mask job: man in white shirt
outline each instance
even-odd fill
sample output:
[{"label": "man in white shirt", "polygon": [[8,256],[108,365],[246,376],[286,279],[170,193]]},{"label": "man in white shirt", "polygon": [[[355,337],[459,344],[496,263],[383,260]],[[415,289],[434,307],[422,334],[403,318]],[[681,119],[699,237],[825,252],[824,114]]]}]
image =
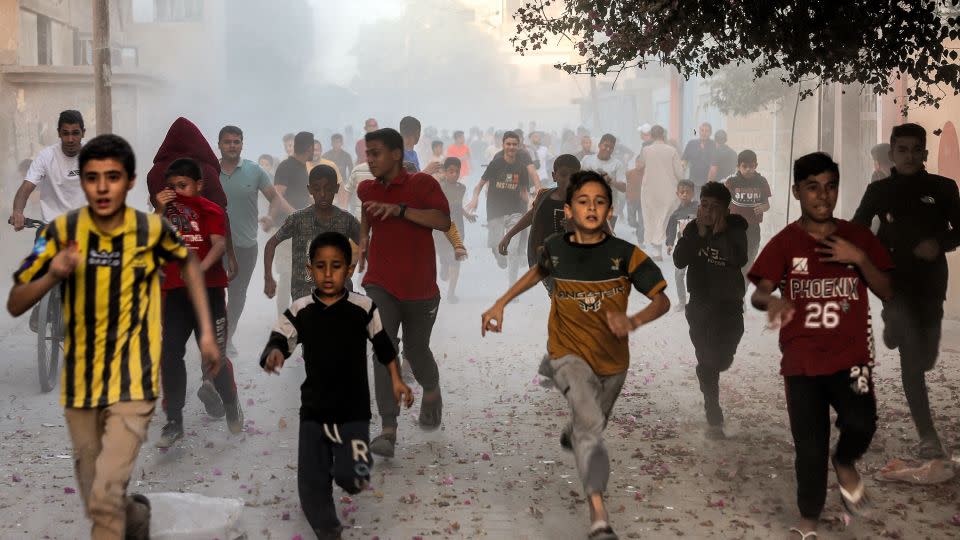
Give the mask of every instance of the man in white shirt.
[{"label": "man in white shirt", "polygon": [[581,161],[581,169],[595,171],[605,176],[608,182],[615,191],[612,203],[614,210],[611,220],[611,227],[615,228],[618,216],[622,215],[625,198],[624,194],[626,190],[626,167],[623,162],[613,156],[617,141],[614,135],[607,133],[601,137],[597,153],[584,156]]},{"label": "man in white shirt", "polygon": [[45,222],[50,222],[59,215],[86,205],[86,200],[81,187],[78,160],[85,129],[81,113],[74,110],[67,110],[60,113],[57,130],[60,143],[45,148],[39,152],[31,165],[23,182],[15,195],[10,222],[18,232],[24,228],[24,209],[31,194],[36,188],[40,188],[41,219]]}]

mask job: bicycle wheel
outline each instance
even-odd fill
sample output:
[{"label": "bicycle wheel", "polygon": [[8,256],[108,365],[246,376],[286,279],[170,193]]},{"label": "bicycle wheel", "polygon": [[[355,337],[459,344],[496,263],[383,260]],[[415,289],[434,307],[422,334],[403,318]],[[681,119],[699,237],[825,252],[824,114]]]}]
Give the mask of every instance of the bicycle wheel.
[{"label": "bicycle wheel", "polygon": [[41,390],[46,393],[52,390],[56,385],[58,361],[59,360],[62,323],[61,321],[59,304],[57,291],[52,291],[40,299],[38,307],[37,349],[38,367],[38,374]]}]

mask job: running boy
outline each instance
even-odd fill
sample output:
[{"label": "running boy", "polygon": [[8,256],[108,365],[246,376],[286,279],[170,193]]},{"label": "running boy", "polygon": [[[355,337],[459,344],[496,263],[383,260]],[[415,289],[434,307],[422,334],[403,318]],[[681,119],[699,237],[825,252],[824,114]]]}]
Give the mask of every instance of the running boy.
[{"label": "running boy", "polygon": [[[740,268],[746,263],[746,233],[747,223],[742,217],[729,214],[731,194],[723,184],[709,181],[701,188],[700,201],[693,221],[685,225],[672,255],[678,271],[677,287],[683,290],[689,285],[691,299],[685,310],[697,362],[696,373],[704,399],[704,405],[708,427],[705,435],[711,439],[724,439],[723,423],[724,419],[719,400],[719,376],[730,367],[744,331],[743,312],[744,284]],[[686,270],[687,285],[679,278],[679,269]]]},{"label": "running boy", "polygon": [[[541,190],[534,201],[533,205],[503,237],[498,246],[499,253],[506,257],[512,238],[527,228],[531,228],[527,244],[527,258],[530,269],[537,266],[544,243],[547,238],[557,233],[572,232],[564,215],[564,209],[570,177],[580,170],[580,163],[574,155],[564,154],[554,159],[552,175],[557,186]],[[553,279],[547,275],[542,281],[549,294],[553,289]]]},{"label": "running boy", "polygon": [[[609,458],[601,435],[625,379],[629,362],[628,336],[631,331],[658,318],[669,310],[669,300],[663,292],[666,285],[659,269],[639,247],[606,233],[605,224],[611,213],[612,188],[599,173],[582,170],[571,177],[564,208],[565,218],[573,224],[574,232],[554,235],[546,240],[538,264],[521,277],[482,317],[482,333],[502,331],[505,305],[549,275],[555,280],[548,334],[548,350],[552,360],[554,381],[569,403],[572,419],[561,436],[561,446],[573,451],[590,509],[591,528],[588,538],[592,540],[609,540],[617,538],[608,522],[609,517],[603,502],[609,476]],[[625,314],[631,285],[651,299],[650,305],[631,317]]]},{"label": "running boy", "polygon": [[66,333],[61,401],[74,450],[76,478],[87,516],[92,520],[92,539],[149,539],[149,502],[141,495],[126,496],[126,488],[140,447],[145,440],[159,390],[161,300],[159,277],[160,264],[169,260],[184,261],[185,282],[200,329],[200,350],[205,372],[215,375],[220,368],[220,355],[210,320],[202,273],[196,257],[183,244],[176,232],[160,216],[144,214],[125,205],[126,197],[135,182],[135,158],[129,143],[115,135],[101,135],[88,142],[79,153],[80,181],[89,206],[59,216],[43,230],[32,251],[15,274],[7,305],[11,315],[20,316],[53,287],[63,286],[63,310]]},{"label": "running boy", "polygon": [[[356,217],[332,204],[339,189],[336,172],[333,168],[326,165],[318,165],[310,171],[308,189],[314,200],[314,205],[295,212],[288,217],[280,228],[267,242],[264,252],[264,265],[265,293],[268,298],[273,298],[278,286],[272,274],[273,261],[277,247],[280,243],[289,239],[292,241],[291,298],[295,299],[310,295],[316,285],[309,269],[308,248],[312,239],[321,233],[331,231],[340,233],[358,246],[360,234],[360,224]],[[347,281],[346,287],[352,291],[352,282]]]},{"label": "running boy", "polygon": [[758,161],[756,153],[751,150],[744,150],[738,154],[737,173],[726,180],[725,184],[732,194],[732,203],[730,209],[732,213],[744,217],[749,225],[747,231],[747,263],[744,267],[744,277],[755,259],[759,250],[761,232],[760,225],[763,220],[763,216],[770,208],[771,191],[767,180],[757,172]]},{"label": "running boy", "polygon": [[[225,417],[230,433],[237,434],[243,430],[243,416],[237,393],[232,364],[225,354],[227,328],[225,290],[229,280],[221,263],[226,249],[225,211],[200,195],[203,189],[202,170],[197,162],[189,158],[179,158],[170,164],[164,174],[167,187],[155,196],[157,203],[156,213],[165,217],[200,261],[200,268],[204,273],[206,289],[217,342],[224,365],[215,378],[205,372],[197,395],[203,403],[207,414],[215,418]],[[162,332],[161,379],[167,423],[163,427],[156,447],[168,448],[183,437],[183,410],[185,402],[187,374],[184,359],[186,343],[190,335],[199,331],[199,327],[190,310],[190,301],[178,262],[172,260],[164,267]]]},{"label": "running boy", "polygon": [[[666,236],[667,254],[671,253],[688,224],[696,218],[699,210],[698,202],[693,201],[695,185],[689,180],[680,180],[677,185],[677,196],[680,204],[667,221]],[[678,303],[674,310],[678,312],[684,311],[687,301],[687,287],[685,282],[686,270],[686,265],[676,267],[675,275],[678,299]]]},{"label": "running boy", "polygon": [[[461,162],[459,158],[452,157],[444,159],[441,177],[441,188],[450,208],[451,228],[446,234],[435,230],[433,234],[440,267],[439,272],[440,279],[448,282],[447,301],[451,303],[457,303],[456,288],[458,283],[461,261],[467,258],[467,252],[463,245],[463,237],[465,233],[464,220],[463,198],[466,192],[466,186],[459,181],[461,176]],[[467,219],[475,220],[475,216],[467,213]],[[456,234],[451,237],[452,232]]]},{"label": "running boy", "polygon": [[332,480],[351,496],[360,492],[368,485],[373,460],[369,449],[370,396],[367,372],[367,341],[371,341],[378,361],[386,366],[390,374],[393,398],[408,408],[413,404],[412,391],[400,379],[394,346],[382,325],[378,309],[369,297],[346,291],[352,249],[348,239],[340,233],[330,231],[319,234],[310,242],[308,254],[308,269],[316,286],[310,294],[295,300],[274,326],[260,360],[261,367],[268,373],[278,373],[297,345],[302,344],[307,376],[301,387],[301,400],[298,457],[298,488],[302,509],[317,537],[322,540],[340,538],[341,527],[332,495]]},{"label": "running boy", "polygon": [[791,530],[802,540],[813,537],[825,502],[830,452],[830,407],[835,408],[840,434],[832,460],[844,505],[851,514],[859,514],[866,502],[864,483],[854,464],[867,451],[876,429],[877,413],[872,376],[874,351],[868,291],[887,301],[893,296],[889,271],[893,265],[888,253],[868,228],[832,217],[838,198],[839,168],[826,153],[812,153],[795,161],[793,195],[799,202],[802,216],[771,239],[747,275],[757,287],[751,299],[755,308],[767,311],[771,326],[780,326],[781,372],[785,380],[787,408],[796,451],[795,463],[800,524]]},{"label": "running boy", "polygon": [[922,459],[942,458],[946,455],[932,419],[925,375],[936,363],[940,343],[944,301],[948,282],[948,268],[945,253],[956,249],[960,241],[960,198],[956,181],[928,173],[923,165],[927,158],[925,129],[917,124],[905,124],[893,128],[890,140],[890,157],[894,164],[889,178],[869,184],[854,218],[854,222],[869,227],[875,216],[880,222],[877,237],[891,253],[895,262],[893,281],[895,292],[893,300],[885,303],[882,314],[884,321],[883,341],[888,348],[899,348],[904,392],[920,441],[914,453]]}]

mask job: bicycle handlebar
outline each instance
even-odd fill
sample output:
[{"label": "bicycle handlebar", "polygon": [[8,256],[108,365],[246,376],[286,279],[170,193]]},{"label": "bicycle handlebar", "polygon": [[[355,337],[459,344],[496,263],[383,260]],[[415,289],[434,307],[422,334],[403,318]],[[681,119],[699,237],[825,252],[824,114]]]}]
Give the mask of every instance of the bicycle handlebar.
[{"label": "bicycle handlebar", "polygon": [[[34,228],[38,229],[42,228],[48,224],[44,221],[24,217],[24,228]],[[8,219],[8,224],[12,224],[12,218]]]}]

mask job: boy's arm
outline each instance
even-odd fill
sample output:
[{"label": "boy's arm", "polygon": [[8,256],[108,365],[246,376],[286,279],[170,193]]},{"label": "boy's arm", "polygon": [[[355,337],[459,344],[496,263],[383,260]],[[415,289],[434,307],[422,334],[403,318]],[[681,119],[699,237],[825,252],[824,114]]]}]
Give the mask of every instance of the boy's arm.
[{"label": "boy's arm", "polygon": [[670,215],[668,221],[666,231],[666,245],[668,246],[673,245],[676,239],[678,223],[678,217],[675,212]]},{"label": "boy's arm", "polygon": [[728,227],[726,232],[723,236],[728,239],[726,243],[729,250],[727,254],[727,259],[731,266],[742,269],[748,262],[748,249],[746,233],[745,229],[738,228],[732,229]]},{"label": "boy's arm", "polygon": [[861,225],[870,229],[873,218],[877,213],[876,204],[876,188],[872,187],[877,184],[869,184],[851,221]]},{"label": "boy's arm", "polygon": [[393,394],[398,404],[404,404],[408,409],[413,403],[413,395],[411,389],[402,381],[396,359],[397,353],[388,335],[382,325],[378,309],[375,305],[370,314],[370,320],[367,326],[368,338],[372,344],[376,359],[385,366],[390,374]]},{"label": "boy's arm", "polygon": [[[529,178],[533,185],[536,191],[540,191],[542,188],[541,180],[537,171],[536,166],[535,168],[532,162],[527,167]],[[525,202],[529,202],[529,199],[526,199]]]},{"label": "boy's arm", "polygon": [[211,267],[222,259],[227,249],[227,243],[224,236],[215,234],[210,234],[210,249],[200,264],[200,268],[203,273],[206,273]]},{"label": "boy's arm", "polygon": [[278,233],[275,233],[267,242],[264,249],[264,278],[265,282],[264,289],[264,294],[269,298],[275,297],[277,284],[272,274],[272,269],[275,255],[275,251],[280,241],[278,238]]},{"label": "boy's arm", "polygon": [[[886,301],[893,297],[892,281],[888,272],[879,269],[867,252],[851,242],[838,236],[831,236],[823,240],[824,247],[817,247],[816,252],[824,256],[820,258],[821,262],[856,265],[871,291],[880,299]],[[888,256],[878,241],[874,251],[882,254],[883,258]],[[870,239],[876,242],[875,237]]]},{"label": "boy's arm", "polygon": [[289,358],[299,341],[299,336],[291,310],[282,314],[276,322],[260,358],[260,366],[268,373],[279,373],[279,369],[283,366],[285,359]]},{"label": "boy's arm", "polygon": [[500,253],[506,255],[509,244],[513,237],[532,225],[534,210],[536,207],[536,201],[540,201],[540,197],[536,198],[533,208],[529,209],[511,229],[505,233],[499,244],[498,249]]},{"label": "boy's arm", "polygon": [[221,367],[221,360],[219,347],[216,340],[210,316],[210,309],[203,274],[196,256],[190,251],[186,260],[181,263],[183,276],[194,311],[196,320],[198,324],[199,345],[205,377],[212,378],[216,376]]},{"label": "boy's arm", "polygon": [[773,282],[767,279],[760,279],[756,284],[755,290],[751,297],[751,303],[757,310],[768,312],[768,323],[770,327],[774,328],[787,326],[793,319],[795,314],[795,305],[790,301],[772,293],[778,288]]},{"label": "boy's arm", "polygon": [[960,247],[960,190],[955,182],[949,182],[946,206],[947,204],[947,218],[950,225],[950,230],[946,231],[940,241],[941,249],[945,252],[950,252]]},{"label": "boy's arm", "polygon": [[479,201],[479,197],[483,189],[489,181],[485,179],[481,179],[478,183],[474,189],[473,195],[471,199],[467,204],[465,208],[469,209],[471,213],[476,210]]},{"label": "boy's arm", "polygon": [[463,245],[462,239],[456,224],[451,222],[450,228],[445,232],[445,236],[453,248],[457,249],[465,249]]},{"label": "boy's arm", "polygon": [[502,297],[497,300],[493,306],[482,315],[482,324],[481,333],[484,337],[487,331],[496,332],[501,332],[503,327],[503,312],[506,305],[515,298],[535,285],[548,275],[546,269],[539,265],[536,265],[528,270]]},{"label": "boy's arm", "polygon": [[691,222],[683,232],[676,245],[673,252],[673,259],[676,267],[682,269],[690,265],[695,259],[700,248],[705,240],[697,234],[695,222]]}]

